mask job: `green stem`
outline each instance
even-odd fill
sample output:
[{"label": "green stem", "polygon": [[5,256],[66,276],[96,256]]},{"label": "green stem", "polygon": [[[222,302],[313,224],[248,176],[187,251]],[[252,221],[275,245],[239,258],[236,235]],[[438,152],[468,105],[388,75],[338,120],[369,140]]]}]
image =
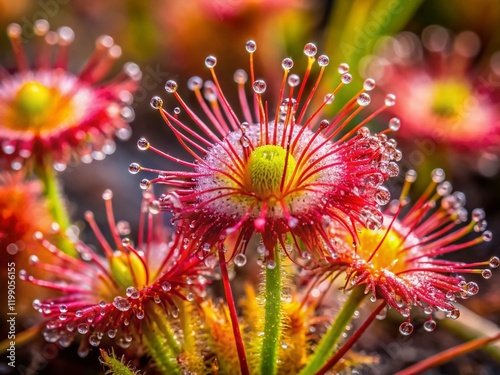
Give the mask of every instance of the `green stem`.
[{"label": "green stem", "polygon": [[181,351],[181,346],[164,312],[160,310],[156,305],[149,312],[148,318],[142,326],[143,336],[143,342],[148,352],[161,374],[181,374],[178,366],[177,359]]},{"label": "green stem", "polygon": [[71,224],[71,222],[65,205],[63,196],[60,189],[56,174],[49,164],[37,167],[35,171],[37,175],[44,185],[44,195],[48,202],[50,211],[53,219],[60,227],[61,231],[63,234],[60,238],[57,244],[62,251],[70,256],[77,257],[78,253],[73,245],[64,234]]},{"label": "green stem", "polygon": [[276,263],[274,268],[266,267],[265,286],[264,334],[262,343],[261,354],[260,373],[272,375],[276,374],[279,355],[279,345],[281,336],[282,324],[282,275],[280,253],[279,248],[276,246],[274,257]]},{"label": "green stem", "polygon": [[170,344],[174,338],[162,335],[161,333],[169,332],[174,336],[170,329],[166,331],[164,330],[160,333],[160,329],[154,325],[156,324],[145,324],[143,327],[143,342],[146,347],[148,353],[154,361],[155,365],[159,370],[161,374],[180,374],[179,367],[177,361],[177,356]]},{"label": "green stem", "polygon": [[353,318],[355,312],[359,307],[365,296],[364,290],[364,286],[354,288],[346,301],[337,315],[332,325],[322,338],[307,365],[300,373],[300,375],[311,375],[316,374],[331,356],[341,336],[345,331],[347,326]]}]

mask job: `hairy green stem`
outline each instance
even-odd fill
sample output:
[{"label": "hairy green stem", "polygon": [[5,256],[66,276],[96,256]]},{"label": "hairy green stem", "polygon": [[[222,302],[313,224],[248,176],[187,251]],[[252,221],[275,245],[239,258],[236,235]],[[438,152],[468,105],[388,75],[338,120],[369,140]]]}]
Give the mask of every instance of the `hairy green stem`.
[{"label": "hairy green stem", "polygon": [[329,370],[333,368],[353,346],[360,338],[361,336],[386,306],[386,302],[384,301],[377,307],[356,331],[349,339],[346,343],[344,343],[340,349],[335,353],[333,357],[329,359],[327,363],[318,371],[316,375],[322,375],[326,374]]},{"label": "hairy green stem", "polygon": [[319,343],[314,353],[311,357],[307,365],[300,373],[300,375],[312,375],[316,374],[331,356],[341,336],[345,331],[347,326],[353,318],[355,312],[359,307],[365,296],[364,289],[364,285],[353,289],[347,300],[338,313],[332,325],[328,330]]},{"label": "hairy green stem", "polygon": [[274,250],[275,268],[266,267],[265,282],[265,290],[264,333],[261,350],[260,374],[276,375],[279,355],[279,347],[282,329],[282,289],[283,285],[280,252],[278,246]]},{"label": "hairy green stem", "polygon": [[[71,223],[64,201],[64,199],[60,189],[56,174],[49,164],[37,167],[35,171],[38,177],[44,185],[44,193],[49,205],[49,209],[53,219],[60,227],[62,234],[70,227]],[[63,234],[60,238],[57,244],[61,251],[71,256],[77,257],[78,253],[72,243]]]},{"label": "hairy green stem", "polygon": [[152,358],[156,366],[162,374],[180,374],[180,370],[177,361],[180,351],[180,345],[176,338],[174,333],[168,322],[166,316],[158,314],[157,311],[150,311],[152,317],[142,325],[143,335],[143,341],[148,353]]}]

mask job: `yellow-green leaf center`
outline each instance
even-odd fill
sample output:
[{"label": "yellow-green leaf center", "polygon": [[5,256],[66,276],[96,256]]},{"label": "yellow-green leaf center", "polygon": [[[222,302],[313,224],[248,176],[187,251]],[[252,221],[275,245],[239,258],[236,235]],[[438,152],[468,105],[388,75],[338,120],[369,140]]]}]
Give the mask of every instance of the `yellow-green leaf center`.
[{"label": "yellow-green leaf center", "polygon": [[246,171],[247,183],[247,188],[261,199],[267,199],[274,196],[278,199],[281,195],[280,189],[284,173],[284,185],[288,183],[296,166],[296,162],[292,155],[288,153],[283,147],[276,145],[265,145],[256,148],[251,154],[248,160]]}]

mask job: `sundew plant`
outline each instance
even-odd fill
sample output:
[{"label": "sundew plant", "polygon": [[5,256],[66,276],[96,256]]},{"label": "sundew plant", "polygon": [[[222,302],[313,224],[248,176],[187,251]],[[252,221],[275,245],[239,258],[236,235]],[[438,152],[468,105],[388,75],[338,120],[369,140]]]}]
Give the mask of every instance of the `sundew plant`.
[{"label": "sundew plant", "polygon": [[[124,35],[91,37],[64,25],[53,31],[48,21],[37,17],[29,28],[23,20],[6,26],[13,64],[2,66],[0,73],[0,233],[2,278],[5,282],[7,327],[0,346],[7,373],[29,373],[186,374],[419,374],[438,366],[451,366],[456,357],[478,350],[488,359],[481,373],[498,369],[500,331],[490,319],[500,309],[494,282],[500,259],[492,250],[494,226],[485,221],[494,208],[474,194],[473,178],[494,180],[499,140],[494,109],[496,84],[473,75],[465,65],[479,55],[479,35],[467,31],[452,39],[448,30],[437,26],[425,27],[421,42],[410,32],[396,33],[414,16],[419,3],[405,6],[403,2],[344,5],[273,1],[197,2],[197,13],[184,19],[208,34],[217,27],[234,31],[225,46],[223,38],[209,38],[212,43],[177,55],[168,51],[190,47],[197,36],[184,33],[162,14],[179,14],[183,7],[159,9],[132,1],[127,5],[76,5],[60,8],[77,12],[92,35],[104,11],[114,8],[121,19],[110,18],[109,29],[124,21],[131,29]],[[437,127],[450,136],[437,154],[417,159],[411,145],[440,141],[437,137],[418,139]],[[160,60],[161,52],[188,62],[172,61],[178,70],[152,69],[146,60],[153,55]],[[314,12],[324,12],[323,37],[309,29]],[[494,78],[498,73],[499,55],[488,51],[490,64],[484,70]],[[465,89],[488,102],[465,108]],[[384,341],[398,346],[398,355],[385,364]],[[168,36],[151,49],[155,27],[168,29]],[[49,347],[55,353],[38,366],[33,356]],[[416,87],[425,87],[429,101],[412,99]],[[366,30],[364,39],[346,39],[347,30]],[[461,169],[442,155],[458,155],[465,161]],[[139,60],[116,67],[123,54]],[[468,137],[472,126],[489,139]],[[468,150],[480,144],[488,145],[468,158]],[[418,352],[430,342],[433,355]],[[138,147],[128,148],[126,141],[132,137]],[[491,88],[488,93],[473,91],[475,87]],[[116,157],[120,160],[110,168],[105,163]],[[468,121],[477,112],[488,115]],[[446,147],[460,146],[447,154]]]}]

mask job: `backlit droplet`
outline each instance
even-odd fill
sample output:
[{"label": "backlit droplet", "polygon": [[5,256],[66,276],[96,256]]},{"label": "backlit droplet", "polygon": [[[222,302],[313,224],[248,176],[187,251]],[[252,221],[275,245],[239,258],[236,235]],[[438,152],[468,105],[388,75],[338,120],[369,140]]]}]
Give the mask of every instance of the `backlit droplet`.
[{"label": "backlit droplet", "polygon": [[136,174],[141,170],[141,166],[137,163],[131,163],[128,168],[129,172],[132,174]]},{"label": "backlit droplet", "polygon": [[102,197],[102,199],[105,200],[110,200],[114,197],[113,196],[112,190],[108,189],[107,189],[103,192]]},{"label": "backlit droplet", "polygon": [[494,256],[490,258],[489,263],[490,267],[493,268],[498,268],[500,265],[500,258]]},{"label": "backlit droplet", "polygon": [[163,100],[158,96],[153,96],[150,101],[150,104],[153,109],[158,109],[162,107],[163,105]]},{"label": "backlit droplet", "polygon": [[245,47],[248,52],[251,53],[255,52],[257,47],[256,42],[252,40],[248,40],[250,41],[247,41]]},{"label": "backlit droplet", "polygon": [[97,335],[94,334],[89,337],[89,341],[90,345],[94,346],[95,347],[99,346],[100,342],[100,340],[97,336]]},{"label": "backlit droplet", "polygon": [[127,297],[129,297],[133,299],[137,299],[140,297],[140,293],[138,289],[134,287],[131,286],[126,288],[126,293]]},{"label": "backlit droplet", "polygon": [[276,265],[276,262],[273,260],[268,260],[266,263],[267,268],[273,270],[271,269],[275,269]]},{"label": "backlit droplet", "polygon": [[154,200],[150,202],[148,206],[148,210],[151,214],[155,215],[159,213],[161,211],[160,204],[158,200]]},{"label": "backlit droplet", "polygon": [[89,325],[85,323],[80,323],[77,328],[77,329],[80,334],[86,334],[89,330]]},{"label": "backlit droplet", "polygon": [[288,82],[289,86],[294,87],[298,86],[300,82],[300,78],[299,76],[295,74],[291,74],[288,78]]},{"label": "backlit droplet", "polygon": [[489,242],[491,241],[493,236],[491,231],[487,230],[488,231],[483,232],[482,237],[485,242]]},{"label": "backlit droplet", "polygon": [[324,67],[328,65],[329,63],[329,57],[325,55],[320,55],[318,58],[318,65]]},{"label": "backlit droplet", "polygon": [[317,53],[317,48],[315,44],[311,43],[307,43],[304,47],[304,54],[309,57],[312,57],[316,55]]},{"label": "backlit droplet", "polygon": [[484,269],[481,274],[482,274],[482,277],[486,279],[490,279],[492,276],[492,271],[489,269]]},{"label": "backlit droplet", "polygon": [[247,263],[247,259],[245,255],[241,253],[240,253],[235,256],[233,262],[234,260],[235,265],[239,267],[242,267]]},{"label": "backlit droplet", "polygon": [[207,68],[212,68],[216,66],[217,62],[217,60],[215,56],[207,56],[205,60],[205,64]]},{"label": "backlit droplet", "polygon": [[137,142],[137,145],[140,150],[147,150],[150,146],[149,142],[144,138],[140,138]]},{"label": "backlit droplet", "polygon": [[389,122],[389,126],[390,130],[394,131],[398,131],[400,129],[401,123],[400,119],[396,117],[392,118],[391,118]]},{"label": "backlit droplet", "polygon": [[170,291],[172,288],[171,284],[167,281],[162,281],[160,285],[161,285],[162,290],[168,292],[166,291]]},{"label": "backlit droplet", "polygon": [[343,84],[349,84],[352,80],[352,75],[348,73],[346,73],[342,75],[341,80]]},{"label": "backlit droplet", "polygon": [[240,69],[236,70],[233,76],[234,81],[239,84],[243,84],[247,82],[248,78],[248,74],[243,69]]},{"label": "backlit droplet", "polygon": [[406,336],[410,335],[413,331],[414,327],[413,326],[410,322],[404,322],[400,325],[399,329],[400,333],[405,336]]},{"label": "backlit droplet", "polygon": [[471,216],[473,221],[478,222],[484,219],[485,217],[485,212],[484,210],[480,208],[477,208],[472,211],[472,215]]},{"label": "backlit droplet", "polygon": [[436,322],[433,320],[428,320],[423,324],[424,328],[427,332],[431,332],[435,330],[436,326]]},{"label": "backlit droplet", "polygon": [[178,87],[177,83],[173,80],[168,80],[165,85],[165,91],[168,93],[174,93],[176,92]]},{"label": "backlit droplet", "polygon": [[142,190],[146,190],[150,187],[151,183],[148,179],[142,179],[139,185]]},{"label": "backlit droplet", "polygon": [[378,188],[376,193],[375,195],[375,199],[378,205],[385,205],[389,203],[391,197],[390,193],[386,188],[381,186],[381,187]]},{"label": "backlit droplet", "polygon": [[365,93],[361,93],[358,97],[357,99],[357,103],[361,106],[366,106],[370,104],[371,100],[371,98],[369,94]]},{"label": "backlit droplet", "polygon": [[283,69],[288,70],[292,69],[292,68],[294,64],[292,59],[290,58],[285,58],[284,60],[283,58],[282,65]]},{"label": "backlit droplet", "polygon": [[253,86],[252,86],[255,93],[260,94],[264,93],[266,90],[267,86],[264,80],[256,80],[253,84]]},{"label": "backlit droplet", "polygon": [[389,106],[394,106],[396,102],[396,96],[393,94],[387,94],[384,102],[386,106],[391,107]]},{"label": "backlit droplet", "polygon": [[120,296],[118,296],[114,298],[113,302],[113,306],[119,310],[124,312],[129,310],[131,308],[131,304],[127,299]]},{"label": "backlit droplet", "polygon": [[117,333],[117,329],[110,329],[107,334],[108,334],[109,339],[110,338],[114,338],[115,337]]},{"label": "backlit droplet", "polygon": [[440,168],[436,168],[438,169],[434,169],[431,173],[431,175],[433,182],[438,183],[440,183],[444,181],[445,177],[445,172]]},{"label": "backlit droplet", "polygon": [[341,63],[338,68],[338,72],[341,74],[346,74],[349,70],[349,65],[346,63]]},{"label": "backlit droplet", "polygon": [[371,78],[367,78],[364,82],[363,85],[363,89],[366,91],[370,91],[374,89],[376,85],[375,80]]},{"label": "backlit droplet", "polygon": [[457,309],[455,309],[449,312],[449,317],[454,320],[459,318],[460,314],[460,311]]},{"label": "backlit droplet", "polygon": [[467,283],[465,288],[468,295],[476,295],[479,291],[479,287],[477,283],[473,282],[468,282],[470,283]]},{"label": "backlit droplet", "polygon": [[192,91],[201,89],[202,85],[203,85],[203,81],[200,77],[196,76],[194,76],[190,78],[187,83],[188,89],[192,90]]}]

